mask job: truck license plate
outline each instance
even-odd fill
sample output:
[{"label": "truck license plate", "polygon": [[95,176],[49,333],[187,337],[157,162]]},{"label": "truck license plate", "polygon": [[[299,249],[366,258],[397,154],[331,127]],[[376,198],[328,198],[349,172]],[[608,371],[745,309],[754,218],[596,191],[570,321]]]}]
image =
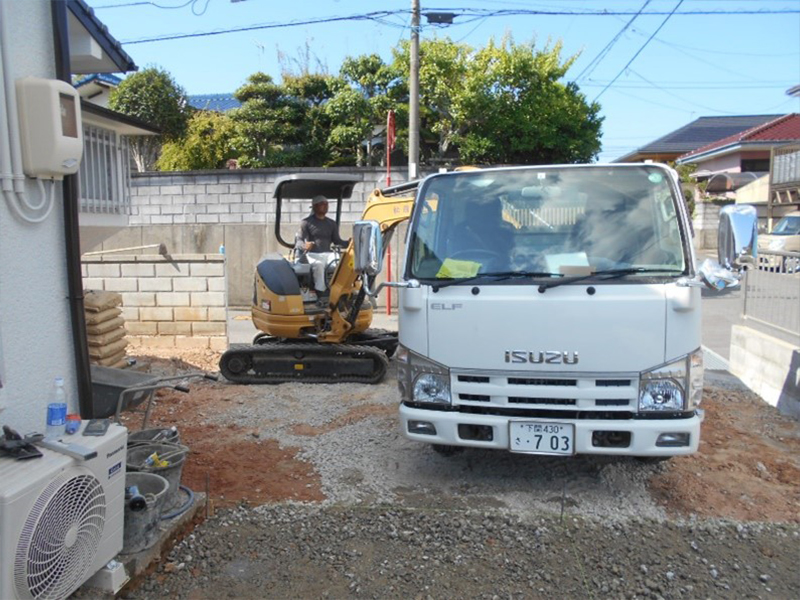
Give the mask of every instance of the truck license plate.
[{"label": "truck license plate", "polygon": [[531,421],[511,421],[509,427],[510,451],[537,454],[560,455],[574,455],[574,424]]}]

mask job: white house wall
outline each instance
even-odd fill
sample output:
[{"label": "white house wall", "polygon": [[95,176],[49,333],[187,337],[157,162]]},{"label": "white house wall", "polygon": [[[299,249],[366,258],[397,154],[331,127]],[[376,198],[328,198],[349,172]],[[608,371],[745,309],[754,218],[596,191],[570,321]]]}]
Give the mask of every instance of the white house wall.
[{"label": "white house wall", "polygon": [[[44,429],[46,408],[54,377],[61,376],[65,378],[71,412],[77,412],[76,379],[71,338],[65,256],[64,215],[60,183],[55,190],[56,206],[45,222],[35,225],[24,223],[12,213],[4,198],[0,198],[0,358],[0,378],[4,387],[0,390],[0,423],[8,425],[22,433]],[[30,76],[55,78],[55,66],[50,2],[43,0],[8,1],[4,2],[11,35],[6,63],[15,78]],[[31,198],[39,198],[36,185],[28,181],[27,191]],[[5,113],[7,107],[1,106],[0,113]]]},{"label": "white house wall", "polygon": [[724,171],[732,173],[736,173],[741,172],[741,156],[739,153],[735,153],[706,160],[698,164],[698,169],[707,170],[713,172],[717,172]]}]

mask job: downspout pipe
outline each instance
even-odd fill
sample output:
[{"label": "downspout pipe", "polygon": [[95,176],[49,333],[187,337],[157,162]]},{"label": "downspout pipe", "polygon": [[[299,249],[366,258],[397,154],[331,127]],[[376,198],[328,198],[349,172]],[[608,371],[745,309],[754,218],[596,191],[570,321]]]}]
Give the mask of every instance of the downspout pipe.
[{"label": "downspout pipe", "polygon": [[[94,418],[94,406],[84,307],[84,297],[81,266],[79,223],[79,195],[77,175],[68,175],[64,177],[62,187],[63,195],[67,274],[68,278],[68,299],[71,322],[80,416],[84,419]],[[71,84],[70,55],[68,37],[68,15],[67,3],[63,0],[51,0],[51,9],[57,78]]]}]

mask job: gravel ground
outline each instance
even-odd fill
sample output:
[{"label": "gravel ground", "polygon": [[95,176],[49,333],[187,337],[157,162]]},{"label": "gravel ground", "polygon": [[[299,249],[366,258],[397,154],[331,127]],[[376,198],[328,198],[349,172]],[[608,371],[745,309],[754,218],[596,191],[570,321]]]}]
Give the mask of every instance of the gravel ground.
[{"label": "gravel ground", "polygon": [[799,582],[795,555],[785,553],[800,546],[800,533],[796,526],[746,525],[720,522],[668,523],[636,518],[619,523],[570,517],[563,520],[526,511],[426,510],[403,510],[384,508],[277,505],[223,510],[178,545],[163,566],[130,598],[215,598],[234,597],[309,598],[459,598],[797,598]]},{"label": "gravel ground", "polygon": [[[208,475],[214,516],[200,525],[166,557],[151,576],[123,595],[132,598],[179,598],[454,597],[505,598],[561,596],[567,598],[800,598],[800,575],[796,566],[800,550],[800,427],[763,404],[728,377],[709,378],[709,413],[717,415],[699,454],[652,466],[635,460],[597,457],[546,458],[470,449],[447,459],[401,436],[397,426],[397,394],[393,371],[383,384],[237,386],[225,383],[196,385],[190,395],[165,394],[154,411],[154,425],[177,425],[191,450],[183,481],[200,491]],[[197,356],[180,361],[140,361],[144,368],[181,370]],[[729,517],[740,514],[757,516],[738,521]]]}]

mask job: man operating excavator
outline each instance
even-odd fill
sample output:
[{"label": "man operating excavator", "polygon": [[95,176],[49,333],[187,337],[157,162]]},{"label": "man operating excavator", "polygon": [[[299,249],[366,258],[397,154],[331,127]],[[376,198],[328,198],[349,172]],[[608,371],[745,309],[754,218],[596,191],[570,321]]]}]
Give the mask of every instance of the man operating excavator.
[{"label": "man operating excavator", "polygon": [[304,253],[310,264],[316,293],[321,302],[327,294],[325,275],[326,269],[337,256],[331,250],[332,243],[345,248],[349,242],[340,237],[337,223],[326,216],[328,211],[328,199],[322,195],[317,195],[312,198],[312,214],[302,220],[297,242],[296,249]]}]

